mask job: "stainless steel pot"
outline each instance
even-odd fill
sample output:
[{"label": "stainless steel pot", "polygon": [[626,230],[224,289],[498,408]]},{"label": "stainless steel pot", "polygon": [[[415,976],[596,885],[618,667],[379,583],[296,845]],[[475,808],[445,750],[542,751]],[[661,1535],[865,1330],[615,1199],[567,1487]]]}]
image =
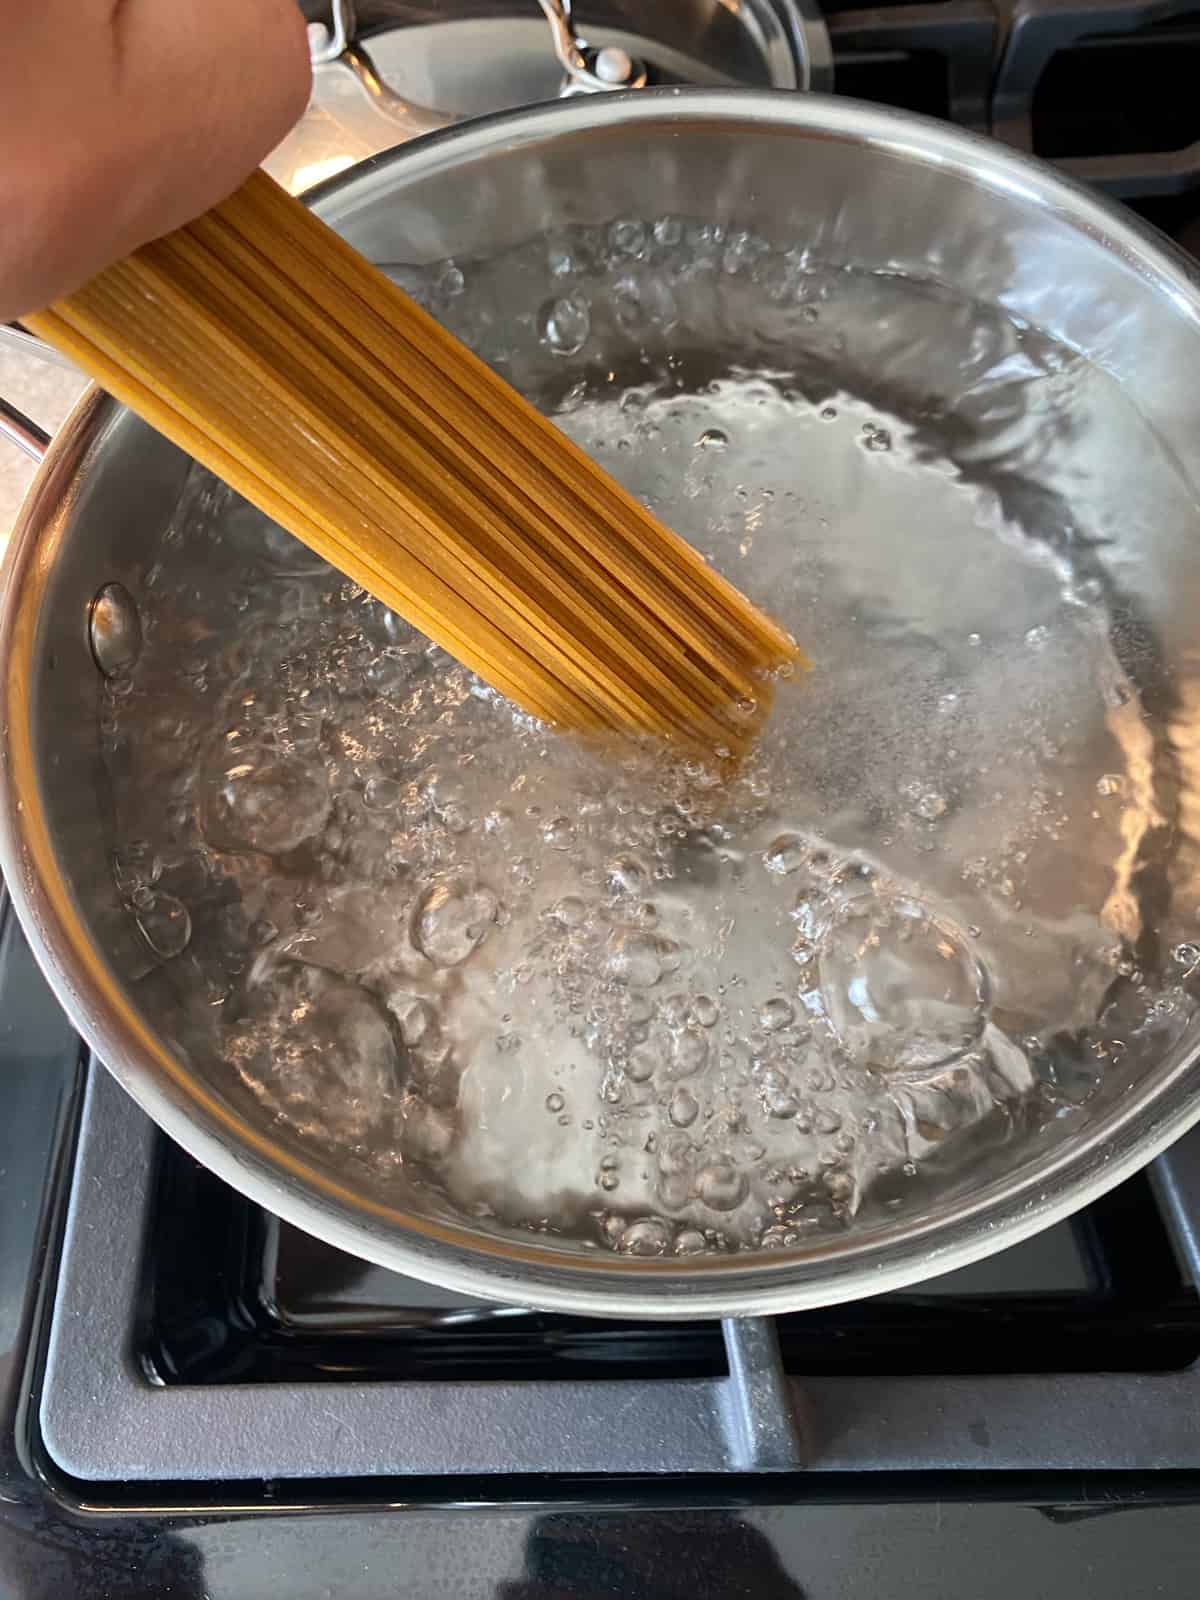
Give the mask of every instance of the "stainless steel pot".
[{"label": "stainless steel pot", "polygon": [[[273,1212],[355,1255],[471,1293],[554,1309],[648,1317],[762,1314],[882,1292],[970,1262],[1058,1220],[1131,1174],[1200,1117],[1200,1028],[1191,1026],[1136,1076],[1116,1064],[1084,1107],[1035,1139],[982,1159],[968,1187],[949,1187],[919,1213],[880,1219],[800,1247],[755,1256],[646,1260],[588,1253],[469,1225],[422,1191],[396,1189],[388,1203],[282,1136],[262,1110],[236,1096],[217,1063],[181,1060],[139,1009],[133,980],[146,958],[114,893],[106,857],[105,796],[93,729],[98,681],[88,639],[93,601],[110,582],[136,586],[141,563],[175,508],[189,464],[177,451],[103,395],[87,396],[49,450],[8,550],[0,632],[4,738],[0,838],[4,874],[37,957],[80,1032],[147,1113],[200,1160]],[[421,263],[493,253],[566,223],[602,223],[619,216],[693,215],[789,245],[802,238],[816,256],[940,282],[1042,329],[1118,378],[1194,489],[1200,457],[1200,396],[1191,378],[1200,359],[1200,286],[1190,265],[1127,216],[1030,161],[948,127],[840,100],[756,92],[676,91],[564,102],[440,132],[338,177],[313,198],[318,211],[373,260]],[[1163,676],[1187,681],[1195,648],[1200,552],[1186,539],[1164,549],[1125,585],[1153,620]],[[1176,757],[1186,767],[1190,748],[1182,735]]]}]

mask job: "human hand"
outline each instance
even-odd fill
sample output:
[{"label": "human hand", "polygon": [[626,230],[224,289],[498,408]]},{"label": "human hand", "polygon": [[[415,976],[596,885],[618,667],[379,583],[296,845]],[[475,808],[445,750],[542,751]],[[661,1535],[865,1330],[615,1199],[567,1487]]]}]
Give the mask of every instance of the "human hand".
[{"label": "human hand", "polygon": [[0,0],[0,322],[43,307],[149,240],[182,225],[230,194],[302,115],[308,98],[310,73],[305,26],[295,0]]}]

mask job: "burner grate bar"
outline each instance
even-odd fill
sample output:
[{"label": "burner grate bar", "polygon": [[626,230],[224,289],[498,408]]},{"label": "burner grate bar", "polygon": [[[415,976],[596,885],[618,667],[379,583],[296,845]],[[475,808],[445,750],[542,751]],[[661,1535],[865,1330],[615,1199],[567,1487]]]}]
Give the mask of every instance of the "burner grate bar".
[{"label": "burner grate bar", "polygon": [[730,1376],[722,1385],[723,1412],[734,1466],[743,1471],[794,1470],[808,1464],[811,1454],[806,1403],[801,1393],[790,1387],[784,1373],[777,1332],[769,1318],[726,1319],[723,1329]]},{"label": "burner grate bar", "polygon": [[1200,1290],[1200,1131],[1194,1130],[1151,1165],[1150,1178],[1171,1232],[1177,1252],[1193,1286]]}]

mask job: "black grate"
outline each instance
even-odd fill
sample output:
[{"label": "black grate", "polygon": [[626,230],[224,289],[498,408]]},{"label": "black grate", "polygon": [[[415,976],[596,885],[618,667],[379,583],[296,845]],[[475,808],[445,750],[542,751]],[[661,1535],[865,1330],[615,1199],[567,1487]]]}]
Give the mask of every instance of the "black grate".
[{"label": "black grate", "polygon": [[1033,150],[1045,158],[1088,157],[1100,152],[1112,155],[1145,155],[1183,150],[1200,138],[1200,104],[1194,91],[1200,64],[1200,24],[1174,26],[1131,37],[1088,38],[1052,56],[1033,91],[1031,111]]},{"label": "black grate", "polygon": [[1187,192],[1200,183],[1200,118],[1191,86],[1200,56],[1200,16],[1194,0],[1023,0],[1015,0],[992,94],[991,127],[997,138],[1057,162],[1075,176],[1123,199]]},{"label": "black grate", "polygon": [[983,132],[988,126],[991,82],[1000,39],[999,21],[988,0],[937,0],[927,4],[889,4],[865,9],[838,3],[824,6],[834,53],[836,92],[905,110],[948,119]]},{"label": "black grate", "polygon": [[[161,1144],[144,1279],[140,1356],[157,1380],[169,1384],[426,1379],[605,1378],[712,1377],[727,1371],[722,1334],[717,1323],[647,1324],[492,1310],[448,1297],[361,1263],[268,1217],[172,1146]],[[1200,1299],[1180,1274],[1147,1181],[1138,1177],[1098,1203],[1062,1233],[1057,1254],[1049,1258],[1045,1241],[1016,1249],[1002,1268],[978,1267],[937,1287],[775,1319],[786,1369],[800,1376],[1182,1370],[1200,1357]]]}]

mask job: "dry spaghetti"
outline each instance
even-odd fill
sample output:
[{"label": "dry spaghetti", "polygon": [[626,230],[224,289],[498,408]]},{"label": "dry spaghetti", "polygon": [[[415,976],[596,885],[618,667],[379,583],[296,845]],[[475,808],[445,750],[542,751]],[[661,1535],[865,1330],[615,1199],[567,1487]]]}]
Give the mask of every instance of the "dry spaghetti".
[{"label": "dry spaghetti", "polygon": [[745,746],[769,701],[771,675],[799,659],[796,644],[419,306],[266,175],[258,172],[230,199],[188,226],[143,248],[27,322],[132,409],[292,533],[529,712],[556,724],[586,730],[625,728],[736,750]]}]

